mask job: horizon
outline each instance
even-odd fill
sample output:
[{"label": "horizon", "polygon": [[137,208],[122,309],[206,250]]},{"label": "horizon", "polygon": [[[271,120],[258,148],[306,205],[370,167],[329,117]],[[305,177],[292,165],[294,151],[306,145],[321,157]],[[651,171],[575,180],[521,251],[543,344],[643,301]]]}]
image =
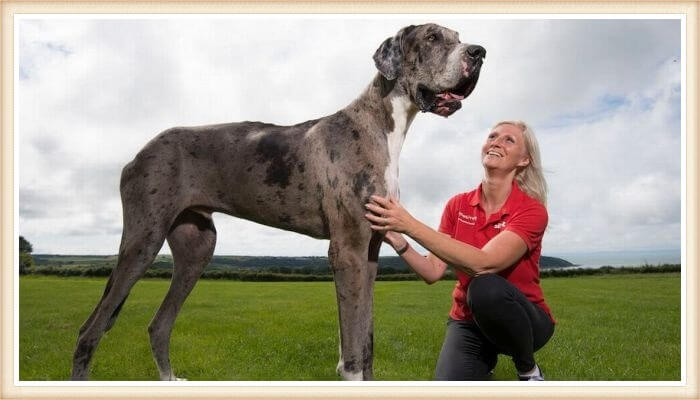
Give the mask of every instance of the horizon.
[{"label": "horizon", "polygon": [[[674,249],[670,248],[664,249],[635,249],[631,250],[627,249],[596,251],[584,251],[540,254],[541,256],[548,257],[561,258],[567,255],[599,255],[608,254],[631,253],[662,253],[677,252],[680,257],[682,250],[681,248]],[[261,257],[292,258],[327,258],[327,255],[301,255],[297,256],[277,255],[262,255],[240,254],[214,254],[213,257]],[[101,257],[117,257],[117,253],[102,254],[98,253],[86,254],[50,253],[42,253],[32,252],[31,256],[65,256],[88,257],[92,256]],[[401,257],[394,254],[380,255],[380,257]],[[172,256],[168,253],[160,253],[156,256]]]}]

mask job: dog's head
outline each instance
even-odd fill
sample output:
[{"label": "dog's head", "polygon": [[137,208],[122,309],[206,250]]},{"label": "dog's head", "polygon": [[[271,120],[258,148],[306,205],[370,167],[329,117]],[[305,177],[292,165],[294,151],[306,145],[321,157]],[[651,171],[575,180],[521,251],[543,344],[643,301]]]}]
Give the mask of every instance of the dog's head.
[{"label": "dog's head", "polygon": [[482,46],[460,43],[458,33],[447,28],[434,24],[412,25],[401,29],[394,37],[387,38],[376,51],[373,57],[377,68],[383,77],[390,81],[396,80],[407,91],[411,99],[421,111],[434,113],[446,117],[461,108],[461,101],[469,95],[475,88],[486,51]]}]

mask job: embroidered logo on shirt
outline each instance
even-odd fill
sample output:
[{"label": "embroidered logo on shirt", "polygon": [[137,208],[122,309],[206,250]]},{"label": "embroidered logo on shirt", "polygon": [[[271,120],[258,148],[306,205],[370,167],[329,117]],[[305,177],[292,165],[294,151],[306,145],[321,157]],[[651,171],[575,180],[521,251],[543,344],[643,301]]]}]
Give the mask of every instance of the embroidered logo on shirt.
[{"label": "embroidered logo on shirt", "polygon": [[459,213],[458,211],[458,220],[469,225],[475,225],[476,223],[477,217],[468,215],[465,214],[460,211]]},{"label": "embroidered logo on shirt", "polygon": [[494,224],[494,228],[497,229],[503,229],[505,227],[506,223],[507,222],[504,221]]}]

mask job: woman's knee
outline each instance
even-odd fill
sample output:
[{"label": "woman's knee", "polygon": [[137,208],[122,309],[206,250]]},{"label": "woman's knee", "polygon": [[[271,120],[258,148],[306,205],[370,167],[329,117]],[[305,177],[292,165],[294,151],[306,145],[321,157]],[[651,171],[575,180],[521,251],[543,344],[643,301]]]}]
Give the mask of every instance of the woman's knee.
[{"label": "woman's knee", "polygon": [[509,300],[509,294],[506,286],[507,282],[503,277],[495,274],[486,274],[472,278],[469,285],[467,298],[468,304],[472,312],[478,312],[482,310],[488,310],[499,307]]}]

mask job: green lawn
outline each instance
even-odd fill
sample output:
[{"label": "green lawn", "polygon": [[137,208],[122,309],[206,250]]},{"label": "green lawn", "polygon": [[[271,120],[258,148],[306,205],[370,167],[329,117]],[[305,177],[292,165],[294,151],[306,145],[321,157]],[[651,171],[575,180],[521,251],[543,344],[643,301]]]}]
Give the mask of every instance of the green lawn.
[{"label": "green lawn", "polygon": [[[176,374],[193,380],[336,380],[335,367],[338,357],[338,330],[334,288],[331,282],[262,283],[201,280],[187,301],[178,319],[172,336],[171,357]],[[554,337],[536,356],[548,380],[680,380],[680,273],[661,274],[634,274],[544,279],[541,286],[558,322]],[[420,282],[377,282],[375,298],[375,380],[430,380],[442,342],[453,282],[443,281],[430,286]],[[20,380],[67,380],[70,375],[71,359],[78,329],[102,294],[106,279],[23,276],[20,280]],[[158,376],[150,351],[147,327],[170,283],[164,280],[142,280],[134,288],[113,329],[104,336],[92,362],[91,380],[156,380]],[[493,380],[514,380],[515,372],[511,360],[501,356]]]}]

